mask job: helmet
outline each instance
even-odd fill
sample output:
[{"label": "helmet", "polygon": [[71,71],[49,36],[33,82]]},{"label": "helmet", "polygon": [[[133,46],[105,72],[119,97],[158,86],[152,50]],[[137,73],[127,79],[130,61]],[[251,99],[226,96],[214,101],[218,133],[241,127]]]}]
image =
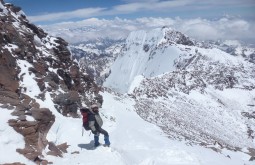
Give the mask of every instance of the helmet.
[{"label": "helmet", "polygon": [[92,106],[91,104],[91,108],[93,112],[98,113],[98,110],[99,108],[97,104],[93,104]]},{"label": "helmet", "polygon": [[96,108],[98,108],[98,105],[97,104],[93,104],[92,106],[91,104],[91,109]]}]

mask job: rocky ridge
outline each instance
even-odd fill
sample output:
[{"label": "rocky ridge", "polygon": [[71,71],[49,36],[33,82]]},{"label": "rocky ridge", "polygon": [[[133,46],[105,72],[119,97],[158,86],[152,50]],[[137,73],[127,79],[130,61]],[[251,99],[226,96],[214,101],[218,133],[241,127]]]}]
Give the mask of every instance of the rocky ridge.
[{"label": "rocky ridge", "polygon": [[110,67],[117,57],[123,46],[124,41],[120,40],[100,39],[99,39],[95,41],[84,42],[71,45],[70,44],[70,49],[74,58],[78,61],[81,68],[92,77],[93,77],[98,85],[102,85],[103,83],[110,73],[109,67],[110,69]]},{"label": "rocky ridge", "polygon": [[[188,140],[194,143],[206,146],[213,146],[220,144],[218,149],[229,148],[227,149],[242,151],[242,148],[248,148],[248,152],[252,159],[254,156],[254,144],[255,118],[251,115],[255,113],[254,109],[255,103],[255,73],[255,66],[247,57],[237,56],[232,56],[217,49],[212,51],[202,48],[185,46],[176,44],[183,52],[175,62],[176,70],[157,76],[143,79],[138,87],[135,88],[132,94],[136,101],[137,113],[143,118],[148,121],[156,124],[162,128],[171,138],[184,139]],[[234,95],[237,97],[229,97],[227,93]],[[241,97],[245,98],[243,103]]]},{"label": "rocky ridge", "polygon": [[[195,41],[184,35],[169,28],[165,27],[151,32],[142,31],[131,33],[122,52],[113,65],[111,74],[105,83],[107,87],[113,88],[117,86],[121,93],[128,92],[130,96],[136,100],[136,111],[142,118],[161,127],[171,138],[185,140],[191,144],[199,144],[213,149],[219,151],[225,148],[236,151],[244,151],[254,158],[254,140],[255,122],[254,118],[255,94],[255,67],[252,59],[255,51],[253,48],[247,48],[241,49],[236,47],[234,54],[229,52],[221,45],[217,45]],[[124,82],[119,83],[116,79]],[[130,84],[126,83],[130,80]]]},{"label": "rocky ridge", "polygon": [[[42,151],[47,147],[51,151],[48,153],[56,156],[61,156],[63,152],[66,152],[67,144],[60,145],[48,141],[46,137],[48,132],[55,120],[55,116],[51,109],[42,106],[41,104],[46,98],[50,96],[58,112],[65,116],[78,117],[77,112],[78,107],[84,105],[89,105],[95,102],[102,104],[103,99],[98,93],[100,89],[89,75],[81,71],[77,63],[72,59],[71,54],[68,48],[68,43],[61,38],[51,37],[41,29],[32,24],[27,20],[25,15],[21,8],[0,0],[0,104],[2,108],[12,110],[12,115],[18,118],[9,120],[9,125],[15,129],[16,131],[24,136],[25,143],[25,147],[16,150],[29,159],[36,162],[41,162],[43,157]],[[32,88],[31,84],[35,85]]]}]

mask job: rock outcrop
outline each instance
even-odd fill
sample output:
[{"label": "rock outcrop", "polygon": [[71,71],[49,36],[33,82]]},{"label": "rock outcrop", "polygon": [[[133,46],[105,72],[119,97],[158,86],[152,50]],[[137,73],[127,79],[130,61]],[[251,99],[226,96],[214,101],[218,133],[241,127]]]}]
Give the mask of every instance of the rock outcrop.
[{"label": "rock outcrop", "polygon": [[117,56],[123,47],[123,40],[116,40],[103,39],[99,40],[80,43],[73,45],[70,46],[71,52],[72,50],[72,55],[79,61],[80,65],[81,68],[92,77],[94,77],[95,80],[98,85],[102,85],[106,78],[110,73],[109,67],[110,69],[110,67],[117,57]]},{"label": "rock outcrop", "polygon": [[[236,47],[234,53],[230,54],[226,49],[228,46],[221,47],[218,45],[196,41],[170,28],[163,27],[149,31],[142,31],[132,32],[127,39],[125,46],[111,68],[111,73],[104,83],[105,86],[123,93],[129,93],[129,96],[135,99],[135,105],[136,111],[144,120],[157,125],[171,138],[185,141],[191,144],[200,144],[203,146],[218,147],[214,144],[219,144],[219,150],[225,148],[233,150],[254,149],[254,139],[255,123],[254,119],[255,81],[255,66],[252,60],[255,48],[240,49],[240,47]],[[250,150],[248,155],[253,156]]]},{"label": "rock outcrop", "polygon": [[[67,116],[77,117],[77,111],[78,107],[85,104],[89,105],[96,102],[102,104],[103,100],[101,95],[98,94],[100,89],[89,75],[81,71],[77,63],[73,61],[70,51],[67,47],[69,44],[60,38],[51,37],[40,28],[30,23],[21,9],[11,4],[6,4],[1,0],[0,3],[0,104],[2,108],[12,110],[12,115],[18,118],[9,120],[9,125],[14,128],[17,132],[24,136],[25,144],[25,148],[17,149],[17,151],[32,161],[43,161],[39,158],[46,146],[51,146],[53,155],[60,156],[62,152],[65,152],[66,148],[48,142],[46,138],[48,132],[55,121],[55,117],[54,113],[60,113]],[[43,103],[49,96],[55,107],[49,107]]]}]

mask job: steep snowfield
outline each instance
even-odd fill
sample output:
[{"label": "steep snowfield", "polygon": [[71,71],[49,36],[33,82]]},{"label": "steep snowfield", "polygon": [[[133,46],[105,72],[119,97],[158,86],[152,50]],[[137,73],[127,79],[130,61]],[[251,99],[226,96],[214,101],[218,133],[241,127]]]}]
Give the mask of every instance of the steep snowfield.
[{"label": "steep snowfield", "polygon": [[[188,47],[192,42],[185,37],[166,28],[161,28],[149,32],[141,31],[132,33],[127,40],[126,48],[113,66],[111,75],[106,84],[123,92],[130,91],[137,91],[136,95],[114,95],[106,92],[102,93],[104,100],[103,106],[100,111],[104,121],[104,128],[110,133],[111,148],[99,147],[93,148],[93,136],[88,132],[82,133],[82,118],[65,117],[58,112],[52,100],[54,94],[65,93],[62,87],[55,90],[44,90],[44,97],[38,97],[41,93],[36,81],[37,77],[29,68],[35,59],[29,62],[24,60],[17,60],[17,64],[21,70],[18,78],[23,80],[19,84],[23,92],[39,103],[41,108],[49,108],[57,118],[47,134],[47,140],[57,145],[65,143],[69,146],[62,158],[48,155],[49,147],[47,145],[41,158],[50,161],[54,164],[86,164],[97,165],[101,164],[118,165],[167,165],[224,165],[229,164],[234,165],[255,164],[249,161],[250,155],[243,153],[248,151],[247,147],[254,145],[254,140],[247,139],[248,131],[254,131],[254,121],[249,119],[249,115],[253,113],[254,97],[254,82],[252,69],[252,65],[239,65],[239,60],[233,57],[229,58],[220,50],[197,49]],[[178,64],[192,72],[193,67],[187,67],[189,63],[194,63],[208,56],[224,64],[214,66],[222,67],[223,75],[227,72],[225,64],[245,70],[238,77],[247,77],[251,80],[241,79],[237,87],[244,89],[227,90],[227,92],[209,90],[206,96],[199,92],[203,85],[202,81],[196,82],[192,74],[177,75],[174,80],[179,80],[175,88],[166,86],[170,82],[162,79],[168,80],[169,72],[175,70]],[[15,149],[24,148],[25,143],[23,137],[12,129],[8,124],[8,120],[12,119],[32,121],[36,120],[28,113],[21,118],[12,115],[12,106],[0,104],[0,164],[19,162],[30,165],[34,163],[27,160],[24,156],[17,153]],[[199,142],[207,140],[200,134],[199,130],[205,130],[205,133],[218,137],[223,136],[216,142],[227,141],[232,138],[234,145],[243,147],[242,152],[226,150],[216,143],[209,143],[205,146],[198,146],[192,141],[186,140],[179,141],[168,134],[169,130],[180,135],[189,135],[189,138],[195,137]],[[37,35],[32,39],[35,44],[35,52],[40,51],[41,53],[37,54],[33,52],[29,52],[36,56],[42,55],[57,60],[49,50],[64,42],[48,36],[41,31],[42,39]],[[27,31],[18,17],[24,14],[21,10],[14,16],[13,25],[22,34]],[[200,61],[197,66],[204,71],[217,71]],[[216,83],[223,86],[219,87],[225,88],[228,79],[222,79],[225,81],[208,81],[208,85]],[[1,16],[8,12],[0,1]],[[198,72],[199,76],[213,80],[213,78],[204,76],[209,72]],[[3,46],[11,52],[18,45]],[[199,86],[190,92],[187,88],[193,87],[194,83]],[[56,69],[48,67],[50,71],[56,75]],[[232,70],[227,78],[233,78]],[[175,121],[184,124],[177,127]],[[45,82],[45,88],[50,86],[49,82]],[[167,111],[159,111],[165,106]],[[29,34],[33,34],[31,30],[27,29]],[[165,116],[170,112],[173,116]],[[106,53],[111,51],[113,49],[107,49]],[[180,56],[180,61],[174,61]],[[249,93],[241,90],[251,90]],[[165,127],[168,131],[160,130]],[[69,59],[68,52],[65,59]],[[103,142],[102,135],[99,140]],[[135,77],[136,83],[132,82]],[[197,119],[196,113],[200,114]],[[143,76],[147,77],[145,82]],[[216,52],[217,56],[211,52]],[[163,98],[168,95],[168,99]],[[144,107],[140,108],[141,103]],[[92,54],[98,52],[92,51]],[[240,113],[244,113],[243,117]]]},{"label": "steep snowfield", "polygon": [[[182,142],[168,139],[166,134],[163,133],[158,127],[143,120],[134,112],[134,101],[126,96],[115,96],[106,92],[102,94],[105,99],[103,106],[100,111],[104,121],[104,128],[109,132],[111,143],[112,143],[110,148],[104,147],[93,148],[93,135],[85,131],[82,137],[81,119],[64,117],[61,115],[57,115],[56,121],[51,129],[47,138],[56,144],[60,144],[65,142],[69,145],[68,153],[64,154],[63,158],[51,156],[45,156],[47,160],[52,161],[54,165],[71,164],[84,164],[98,165],[102,164],[115,165],[173,165],[221,165],[232,164],[230,165],[253,164],[247,160],[250,158],[245,154],[238,152],[231,152],[227,150],[222,150],[222,153],[218,153],[210,149],[208,149],[198,146],[189,146]],[[7,120],[12,117],[9,114],[8,110],[1,108],[1,120],[0,130],[1,138],[0,143],[1,147],[0,154],[1,155],[0,164],[11,162],[20,162],[28,164],[33,164],[27,161],[23,156],[17,154],[11,146],[15,146],[14,148],[24,145],[21,137],[6,124]],[[51,101],[46,99],[45,104],[50,105]],[[103,136],[100,136],[100,141],[103,142]],[[50,108],[57,114],[56,110]],[[80,153],[72,153],[77,151]]]},{"label": "steep snowfield", "polygon": [[132,32],[129,36],[126,41],[126,45],[125,50],[121,53],[112,66],[111,69],[112,72],[104,84],[104,86],[112,88],[117,90],[123,93],[127,92],[135,76],[139,75],[143,75],[146,77],[153,77],[168,71],[172,71],[174,68],[174,61],[179,55],[181,51],[174,46],[165,46],[161,44],[165,42],[164,35],[165,37],[165,30],[160,28],[149,31],[140,31]]},{"label": "steep snowfield", "polygon": [[[170,140],[164,132],[158,127],[145,121],[136,114],[134,106],[136,102],[128,96],[116,96],[106,92],[102,93],[104,100],[103,106],[101,112],[104,122],[104,128],[109,132],[112,145],[108,148],[100,147],[96,149],[93,148],[93,135],[86,131],[82,137],[82,122],[81,118],[77,118],[65,117],[58,113],[54,106],[49,92],[46,92],[44,101],[35,97],[38,93],[38,87],[33,78],[34,74],[28,74],[27,71],[29,64],[22,60],[17,61],[21,69],[20,75],[24,73],[23,78],[27,83],[19,84],[27,88],[27,94],[36,99],[39,104],[43,107],[49,108],[56,117],[56,121],[48,133],[47,139],[57,145],[67,142],[69,146],[68,153],[64,154],[63,158],[46,155],[48,149],[44,150],[45,159],[53,162],[53,164],[91,164],[95,165],[100,164],[119,165],[123,164],[130,165],[167,164],[174,165],[178,164],[195,165],[223,165],[228,164],[239,165],[252,163],[248,162],[249,156],[240,152],[232,152],[224,149],[219,153],[207,148],[194,145],[187,146],[184,141]],[[0,132],[1,136],[0,143],[0,164],[6,163],[19,162],[27,164],[33,164],[17,153],[15,148],[22,148],[24,144],[22,137],[18,134],[7,124],[8,120],[16,117],[10,115],[11,111],[1,108],[0,125]],[[192,93],[192,98],[197,98],[197,102],[209,102],[200,94]],[[233,99],[239,97],[232,94],[229,92],[220,94]],[[134,88],[142,81],[143,77],[137,77],[137,82],[132,83]],[[242,103],[246,105],[253,100],[247,100],[246,97],[242,97]],[[27,116],[27,120],[33,120],[33,118]],[[101,136],[100,141],[103,142],[103,137]],[[213,121],[216,118],[211,116]],[[157,99],[153,101],[156,103]]]},{"label": "steep snowfield", "polygon": [[192,144],[200,144],[207,148],[212,145],[219,144],[216,148],[220,151],[224,148],[235,150],[249,150],[250,156],[253,156],[253,152],[255,145],[254,140],[255,120],[254,122],[255,74],[255,69],[254,64],[248,57],[241,54],[231,54],[212,45],[207,47],[192,41],[187,37],[179,33],[168,28],[162,28],[147,32],[143,31],[134,32],[130,34],[126,42],[126,46],[111,68],[111,73],[104,85],[123,93],[129,93],[130,97],[135,98],[135,110],[141,118],[160,127],[167,135],[173,139],[185,140],[189,139]]},{"label": "steep snowfield", "polygon": [[[190,72],[198,70],[208,72],[208,78],[211,73],[207,71],[214,70],[214,65],[223,65],[217,68],[216,72],[222,74],[223,70],[230,76],[235,75],[240,81],[239,83],[244,85],[244,78],[249,77],[254,77],[254,74],[251,74],[254,69],[253,57],[254,49],[242,48],[232,48],[226,44],[224,48],[216,45],[211,45],[207,46],[197,41],[193,41],[186,36],[165,26],[164,28],[159,28],[149,31],[138,31],[130,33],[126,41],[125,46],[116,60],[111,67],[111,73],[104,83],[104,86],[117,90],[118,92],[125,93],[130,91],[130,87],[135,77],[141,75],[146,78],[150,78],[159,76],[162,74],[181,70],[185,70]],[[248,85],[255,84],[255,80],[249,80]],[[200,61],[202,57],[204,62],[197,65],[196,62]],[[248,71],[248,75],[246,77],[244,73]],[[237,69],[236,74],[232,69]],[[241,49],[238,54],[237,49]],[[209,70],[202,70],[207,69]]]}]

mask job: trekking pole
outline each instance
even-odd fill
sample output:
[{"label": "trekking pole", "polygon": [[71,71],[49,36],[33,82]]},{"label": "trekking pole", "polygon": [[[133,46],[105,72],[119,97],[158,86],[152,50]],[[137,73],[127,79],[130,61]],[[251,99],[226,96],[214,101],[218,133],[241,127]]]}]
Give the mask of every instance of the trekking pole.
[{"label": "trekking pole", "polygon": [[82,128],[82,137],[84,133],[83,125]]}]

